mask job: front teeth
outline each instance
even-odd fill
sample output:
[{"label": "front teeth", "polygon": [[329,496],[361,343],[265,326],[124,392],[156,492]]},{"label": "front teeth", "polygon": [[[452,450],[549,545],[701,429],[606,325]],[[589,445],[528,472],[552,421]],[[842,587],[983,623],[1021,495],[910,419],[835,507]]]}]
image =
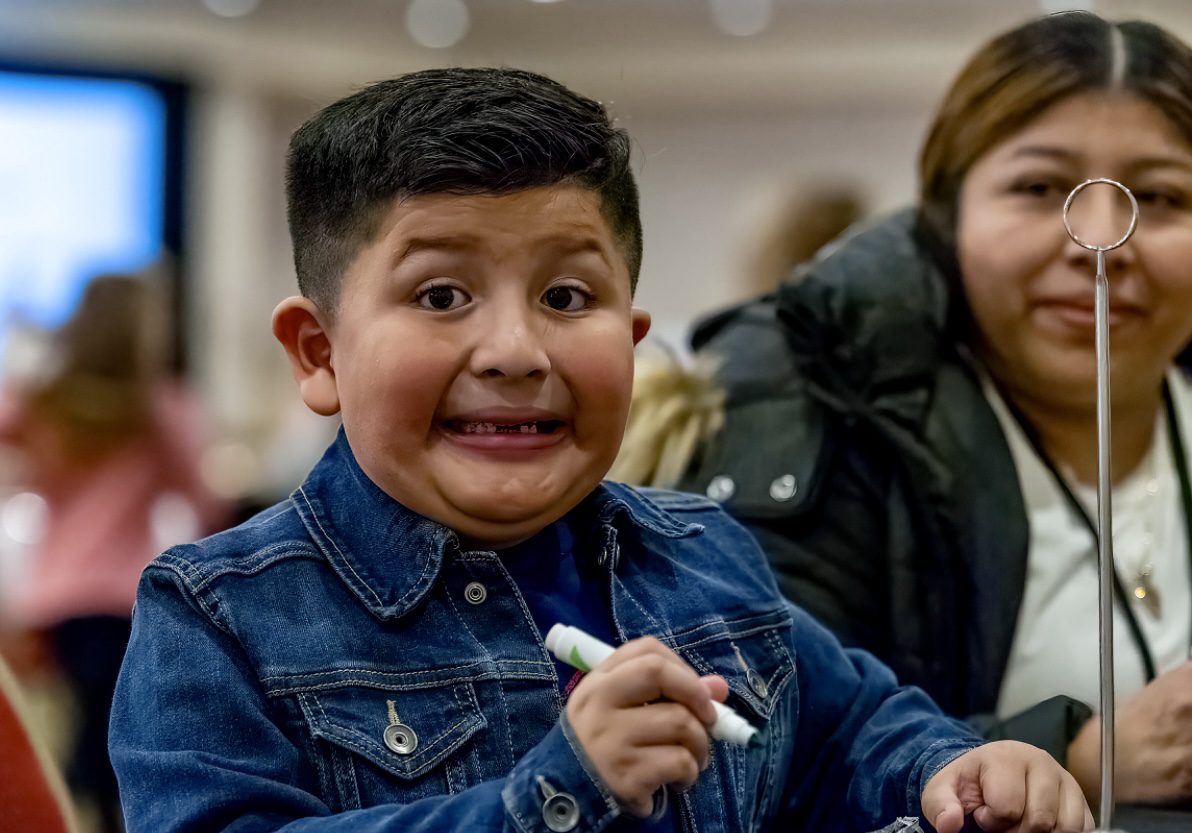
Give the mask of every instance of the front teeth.
[{"label": "front teeth", "polygon": [[496,424],[489,422],[476,423],[476,422],[463,423],[462,429],[464,433],[477,434],[509,433],[532,434],[538,433],[537,422],[525,423],[516,426],[516,431],[511,428],[501,428]]}]

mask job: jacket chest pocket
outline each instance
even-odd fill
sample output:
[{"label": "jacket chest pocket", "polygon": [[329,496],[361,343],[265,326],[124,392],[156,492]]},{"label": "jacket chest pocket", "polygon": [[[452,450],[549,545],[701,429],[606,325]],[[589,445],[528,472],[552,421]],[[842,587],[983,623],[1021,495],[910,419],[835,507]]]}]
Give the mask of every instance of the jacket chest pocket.
[{"label": "jacket chest pocket", "polygon": [[790,748],[790,734],[794,711],[794,662],[788,647],[790,622],[781,618],[777,621],[745,627],[740,623],[728,623],[714,633],[678,648],[678,653],[702,674],[717,674],[725,678],[729,687],[727,704],[760,731],[756,742],[748,747],[719,741],[713,745],[713,760],[720,783],[713,788],[722,795],[736,797],[739,829],[750,831],[762,829],[774,810],[773,800],[787,766],[780,757]]},{"label": "jacket chest pocket", "polygon": [[327,803],[336,811],[368,807],[383,803],[404,803],[428,796],[454,794],[480,782],[478,734],[486,725],[470,682],[432,688],[392,690],[347,684],[298,694],[298,701],[313,740],[314,756]]}]

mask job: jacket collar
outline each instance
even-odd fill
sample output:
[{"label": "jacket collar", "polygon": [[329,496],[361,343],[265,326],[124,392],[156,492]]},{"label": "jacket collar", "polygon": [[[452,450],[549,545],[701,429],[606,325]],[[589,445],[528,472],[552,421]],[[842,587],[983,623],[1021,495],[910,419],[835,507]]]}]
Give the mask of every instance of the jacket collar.
[{"label": "jacket collar", "polygon": [[[336,438],[304,482],[290,497],[309,534],[340,578],[368,610],[381,619],[399,618],[424,600],[440,574],[447,550],[459,547],[458,537],[452,530],[403,506],[383,491],[360,469],[342,427]],[[702,529],[698,525],[684,523],[634,489],[619,484],[602,483],[568,517],[585,526],[598,525],[601,533],[591,539],[609,545],[616,540],[618,527],[633,526],[666,538],[685,537]]]}]

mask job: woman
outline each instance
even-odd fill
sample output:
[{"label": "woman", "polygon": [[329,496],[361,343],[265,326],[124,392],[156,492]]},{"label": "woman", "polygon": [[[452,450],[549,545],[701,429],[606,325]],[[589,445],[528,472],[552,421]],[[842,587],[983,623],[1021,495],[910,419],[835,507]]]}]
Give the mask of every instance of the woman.
[{"label": "woman", "polygon": [[153,287],[143,278],[115,275],[96,278],[87,285],[76,313],[54,337],[52,367],[38,378],[11,384],[0,412],[0,440],[19,449],[27,484],[44,499],[46,511],[43,532],[34,547],[30,578],[15,595],[5,617],[22,629],[46,633],[54,657],[74,692],[80,723],[66,776],[75,796],[94,806],[101,830],[115,832],[123,829],[114,776],[107,754],[107,725],[113,689],[129,636],[131,614],[139,573],[152,557],[167,546],[214,530],[225,510],[200,477],[197,408],[192,398],[166,377],[164,310]]},{"label": "woman", "polygon": [[[770,297],[720,315],[697,328],[694,345],[721,358],[720,380],[726,389],[723,427],[698,455],[683,483],[719,500],[750,527],[768,551],[784,591],[852,644],[868,648],[955,714],[973,720],[989,737],[1010,737],[1042,745],[1064,762],[1096,803],[1100,726],[1088,707],[1097,701],[1096,551],[1094,534],[1096,465],[1093,255],[1069,240],[1060,217],[1065,198],[1084,179],[1110,177],[1130,186],[1141,204],[1138,231],[1126,246],[1109,254],[1116,566],[1119,580],[1116,625],[1118,799],[1142,803],[1192,797],[1192,668],[1187,661],[1192,620],[1192,495],[1188,475],[1192,442],[1192,380],[1179,368],[1192,340],[1192,50],[1156,26],[1137,22],[1113,24],[1087,13],[1066,13],[1034,21],[995,39],[974,56],[946,96],[922,150],[919,206],[855,234]],[[1107,186],[1096,186],[1081,197],[1085,239],[1117,239],[1127,220]]]}]

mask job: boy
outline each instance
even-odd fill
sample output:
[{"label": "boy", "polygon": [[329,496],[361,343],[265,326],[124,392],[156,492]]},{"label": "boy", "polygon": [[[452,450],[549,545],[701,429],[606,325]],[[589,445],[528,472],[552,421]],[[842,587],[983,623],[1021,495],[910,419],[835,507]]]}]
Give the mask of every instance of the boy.
[{"label": "boy", "polygon": [[[372,86],[325,109],[294,134],[288,168],[289,218],[302,296],[281,302],[272,321],[308,407],[343,419],[341,435],[292,497],[236,530],[161,555],[143,576],[132,640],[114,707],[111,746],[131,833],[179,831],[495,831],[579,833],[634,827],[655,831],[870,830],[922,811],[942,833],[957,833],[968,811],[987,830],[1079,830],[1092,826],[1078,787],[1050,757],[1018,743],[983,745],[865,654],[847,653],[808,617],[782,602],[753,539],[704,498],[600,484],[622,440],[636,345],[650,320],[631,304],[642,247],[628,136],[612,127],[603,107],[535,74],[510,70],[457,69],[421,72]],[[578,625],[620,648],[586,677],[551,661],[540,638],[555,621]],[[708,741],[713,699],[727,702],[761,730],[761,743],[747,748]]]}]

